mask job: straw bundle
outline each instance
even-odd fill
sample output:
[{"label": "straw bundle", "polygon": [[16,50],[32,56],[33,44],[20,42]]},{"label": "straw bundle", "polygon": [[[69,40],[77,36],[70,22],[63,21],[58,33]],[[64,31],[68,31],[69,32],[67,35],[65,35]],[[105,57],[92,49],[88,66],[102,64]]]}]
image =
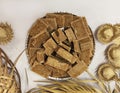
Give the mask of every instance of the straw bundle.
[{"label": "straw bundle", "polygon": [[0,93],[21,93],[21,90],[20,77],[17,70],[14,65],[11,61],[7,56],[4,51],[0,48]]},{"label": "straw bundle", "polygon": [[52,82],[52,84],[44,86],[38,86],[38,88],[32,89],[26,93],[103,93],[101,91],[96,88],[91,86],[84,83],[81,83],[80,80],[76,79],[78,80],[74,80],[60,81],[49,81],[51,84]]}]

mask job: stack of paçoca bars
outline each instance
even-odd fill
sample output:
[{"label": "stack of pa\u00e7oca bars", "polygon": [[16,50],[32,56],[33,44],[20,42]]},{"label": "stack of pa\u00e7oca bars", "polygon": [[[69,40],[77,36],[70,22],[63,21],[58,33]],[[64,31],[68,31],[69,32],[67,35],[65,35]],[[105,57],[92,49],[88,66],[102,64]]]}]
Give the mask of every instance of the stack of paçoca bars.
[{"label": "stack of pa\u00e7oca bars", "polygon": [[80,17],[72,14],[66,13],[48,13],[42,18],[37,19],[30,29],[28,34],[27,47],[27,51],[29,63],[32,71],[33,71],[42,76],[46,78],[52,77],[59,78],[72,77],[76,77],[86,70],[90,63],[94,53],[94,39],[91,31],[88,25],[85,17]]}]

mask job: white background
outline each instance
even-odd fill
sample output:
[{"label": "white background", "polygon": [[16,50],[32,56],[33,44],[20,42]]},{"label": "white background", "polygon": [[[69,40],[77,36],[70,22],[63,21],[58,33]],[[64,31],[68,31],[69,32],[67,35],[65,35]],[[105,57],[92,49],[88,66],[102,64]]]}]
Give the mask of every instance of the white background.
[{"label": "white background", "polygon": [[[13,62],[22,50],[25,49],[27,34],[28,31],[31,26],[36,19],[45,15],[46,13],[51,12],[69,12],[80,16],[84,16],[86,17],[91,28],[94,34],[96,28],[100,25],[106,23],[112,23],[112,24],[116,23],[120,23],[120,0],[0,0],[0,22],[6,22],[10,24],[11,24],[12,27],[14,32],[14,37],[12,41],[13,42],[11,42],[5,46],[2,46],[0,45],[8,55]],[[18,62],[17,67],[21,77],[22,85],[22,89],[23,93],[29,89],[35,87],[37,84],[33,81],[38,80],[40,80],[45,79],[37,75],[29,70],[29,65],[27,60],[26,53],[24,53]],[[104,62],[105,62],[104,49],[105,51],[106,45],[103,45],[100,43],[95,39],[96,47],[95,51],[95,55],[90,66],[89,65],[89,69],[93,74],[94,73],[98,65]],[[25,73],[25,69],[26,67],[29,78],[29,83],[27,86]],[[79,77],[86,78],[86,72]]]}]

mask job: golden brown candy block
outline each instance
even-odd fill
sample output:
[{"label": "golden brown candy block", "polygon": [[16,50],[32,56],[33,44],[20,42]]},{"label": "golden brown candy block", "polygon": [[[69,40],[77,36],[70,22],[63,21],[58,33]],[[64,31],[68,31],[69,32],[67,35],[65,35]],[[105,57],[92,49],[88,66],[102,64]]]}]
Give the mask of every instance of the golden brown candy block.
[{"label": "golden brown candy block", "polygon": [[71,42],[68,41],[68,40],[64,40],[66,41],[61,42],[68,46],[71,46]]},{"label": "golden brown candy block", "polygon": [[59,48],[56,52],[57,54],[63,58],[68,61],[72,64],[75,63],[76,59],[77,61],[76,57],[75,57],[70,53],[66,50],[62,48]]},{"label": "golden brown candy block", "polygon": [[72,29],[70,28],[66,30],[65,29],[65,33],[69,41],[70,42],[71,42],[76,39],[75,35]]},{"label": "golden brown candy block", "polygon": [[59,32],[55,31],[51,34],[54,39],[58,44],[60,41],[58,37],[58,34],[57,33]]},{"label": "golden brown candy block", "polygon": [[49,78],[47,77],[51,75],[51,71],[48,70],[44,65],[40,64],[41,65],[36,65],[35,67],[31,68],[32,70],[33,71],[38,74],[44,77]]},{"label": "golden brown candy block", "polygon": [[33,55],[34,57],[34,55],[38,49],[30,47],[29,49],[28,47],[28,53],[30,59]]},{"label": "golden brown candy block", "polygon": [[56,31],[58,32],[59,39],[61,42],[66,40],[67,38],[63,31],[62,32],[62,28],[60,28]]},{"label": "golden brown candy block", "polygon": [[58,14],[53,13],[55,14],[52,13],[49,13],[45,15],[47,16],[45,17],[50,18],[56,18],[57,26],[59,27],[63,27],[64,25],[64,17]]},{"label": "golden brown candy block", "polygon": [[51,77],[52,76],[53,77],[60,78],[64,78],[69,76],[66,72],[58,69],[55,69],[52,73]]},{"label": "golden brown candy block", "polygon": [[35,47],[40,47],[42,43],[43,43],[50,38],[50,36],[46,29],[45,29],[40,32],[40,33],[36,35],[31,38],[32,39],[32,43],[31,44]]},{"label": "golden brown candy block", "polygon": [[80,55],[80,59],[84,61],[86,64],[87,65],[89,65],[91,56],[91,50],[87,50],[83,51],[84,52]]},{"label": "golden brown candy block", "polygon": [[41,64],[35,59],[33,63],[32,68],[36,67],[34,66]]},{"label": "golden brown candy block", "polygon": [[32,45],[33,39],[31,39],[30,35],[28,38],[30,39],[26,42],[28,42],[27,46],[28,48],[33,47],[35,46]]},{"label": "golden brown candy block", "polygon": [[80,18],[79,16],[73,15],[73,21],[74,21]]},{"label": "golden brown candy block", "polygon": [[30,66],[34,66],[33,65],[36,59],[36,53],[35,55],[31,57],[29,61],[30,65]]},{"label": "golden brown candy block", "polygon": [[69,76],[66,72],[58,69],[57,69],[53,70],[53,71],[51,76],[57,78],[63,78],[64,76],[64,78]]},{"label": "golden brown candy block", "polygon": [[78,40],[73,40],[74,50],[75,52],[80,53],[81,49],[80,51],[80,45]]},{"label": "golden brown candy block", "polygon": [[53,49],[57,48],[57,43],[56,45],[55,41],[51,38],[49,39],[43,44],[44,48],[48,48],[49,47]]},{"label": "golden brown candy block", "polygon": [[54,51],[55,50],[49,47],[45,49],[45,54],[48,56],[50,56]]},{"label": "golden brown candy block", "polygon": [[55,68],[58,69],[60,69],[64,71],[67,71],[69,68],[70,67],[68,63],[67,65],[66,61],[65,63],[64,60],[61,60],[55,57],[48,57],[46,63],[45,64]]},{"label": "golden brown candy block", "polygon": [[64,14],[63,16],[65,21],[64,26],[66,27],[70,27],[70,24],[73,20],[73,15],[71,14]]},{"label": "golden brown candy block", "polygon": [[57,43],[59,43],[65,41],[67,38],[63,31],[62,32],[62,28],[57,29],[59,30],[53,32],[52,35],[52,36]]},{"label": "golden brown candy block", "polygon": [[93,44],[90,38],[87,38],[83,39],[79,41],[80,43],[80,45],[81,51],[88,50],[88,49],[92,50],[93,48]]},{"label": "golden brown candy block", "polygon": [[45,65],[48,70],[52,71],[51,76],[52,77],[58,78],[63,77],[68,77],[68,76],[67,72],[63,71],[64,70],[57,69],[48,65]]},{"label": "golden brown candy block", "polygon": [[82,61],[80,61],[68,71],[68,74],[72,77],[76,77],[86,70],[87,68],[86,64]]},{"label": "golden brown candy block", "polygon": [[91,32],[86,19],[85,17],[82,17],[83,21],[83,23],[87,32],[87,34],[88,32],[90,36],[92,33],[93,32]]},{"label": "golden brown candy block", "polygon": [[57,43],[56,45],[55,41],[51,38],[47,40],[43,45],[45,49],[45,53],[48,55],[52,55],[51,54],[57,47]]},{"label": "golden brown candy block", "polygon": [[30,30],[29,33],[30,36],[34,36],[40,33],[42,32],[40,31],[44,31],[43,30],[48,28],[48,25],[45,23],[44,23],[42,19],[38,19],[33,25]]},{"label": "golden brown candy block", "polygon": [[88,34],[86,30],[85,31],[85,26],[84,26],[81,16],[80,18],[72,22],[71,23],[72,29],[73,27],[74,33],[75,33],[78,40],[84,39],[84,38],[88,37]]},{"label": "golden brown candy block", "polygon": [[37,53],[37,61],[40,63],[44,63],[45,55],[44,49],[40,49],[42,50],[38,50]]},{"label": "golden brown candy block", "polygon": [[48,26],[48,30],[50,33],[54,30],[57,29],[57,25],[56,20],[55,18],[43,18],[43,20]]},{"label": "golden brown candy block", "polygon": [[70,52],[71,48],[71,47],[61,42],[58,44],[63,48]]}]

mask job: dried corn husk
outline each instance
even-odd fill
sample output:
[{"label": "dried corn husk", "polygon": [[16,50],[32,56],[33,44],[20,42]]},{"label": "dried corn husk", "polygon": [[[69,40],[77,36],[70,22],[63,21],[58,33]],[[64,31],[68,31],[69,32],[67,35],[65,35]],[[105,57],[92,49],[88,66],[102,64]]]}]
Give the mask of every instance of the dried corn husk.
[{"label": "dried corn husk", "polygon": [[50,81],[52,84],[44,86],[38,86],[38,88],[31,89],[31,90],[26,93],[102,93],[100,90],[87,84],[79,82],[78,78],[77,80],[73,80],[61,81]]},{"label": "dried corn husk", "polygon": [[20,77],[17,70],[14,65],[11,61],[7,56],[4,51],[0,48],[0,93],[21,93],[21,90]]}]

